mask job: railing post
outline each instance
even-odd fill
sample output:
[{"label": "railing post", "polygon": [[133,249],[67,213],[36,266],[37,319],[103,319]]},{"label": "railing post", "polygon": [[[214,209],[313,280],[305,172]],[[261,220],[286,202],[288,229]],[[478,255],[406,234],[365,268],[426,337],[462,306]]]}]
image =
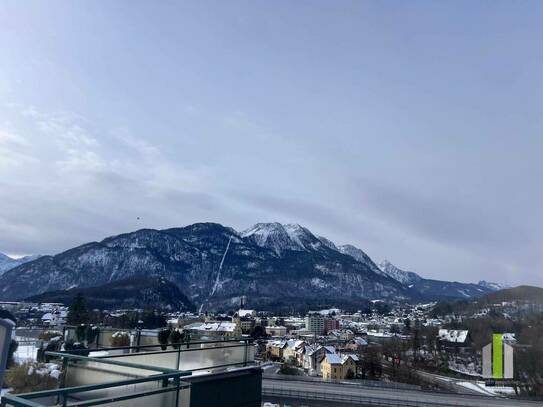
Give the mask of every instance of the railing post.
[{"label": "railing post", "polygon": [[177,350],[177,366],[176,364],[175,369],[180,370],[180,360],[181,350],[182,344],[180,344]]},{"label": "railing post", "polygon": [[137,348],[136,353],[139,353],[140,351],[141,335],[141,329],[137,329]]},{"label": "railing post", "polygon": [[64,357],[63,356],[62,365],[62,372],[61,379],[59,385],[60,388],[64,388],[65,386],[66,379],[68,366],[68,358]]},{"label": "railing post", "polygon": [[244,359],[244,367],[247,366],[248,352],[248,341],[247,339],[243,342],[245,342],[245,346]]},{"label": "railing post", "polygon": [[178,407],[179,407],[179,401],[180,383],[180,379],[181,378],[177,377],[174,379],[174,383],[176,387],[176,399],[175,406]]}]

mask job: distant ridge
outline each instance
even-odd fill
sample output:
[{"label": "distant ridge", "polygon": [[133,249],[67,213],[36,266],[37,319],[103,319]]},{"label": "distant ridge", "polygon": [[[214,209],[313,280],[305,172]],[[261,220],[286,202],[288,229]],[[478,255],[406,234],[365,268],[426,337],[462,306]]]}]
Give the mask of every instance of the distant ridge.
[{"label": "distant ridge", "polygon": [[402,270],[385,260],[379,266],[384,274],[406,285],[412,290],[419,293],[423,297],[430,299],[437,299],[441,300],[452,299],[460,299],[475,298],[495,290],[494,286],[487,283],[486,285],[429,279],[424,278],[416,273]]},{"label": "distant ridge", "polygon": [[523,285],[521,286],[504,289],[487,294],[478,299],[479,303],[491,304],[495,303],[515,301],[528,301],[540,304],[543,304],[543,288],[533,286]]},{"label": "distant ridge", "polygon": [[39,255],[31,255],[18,258],[14,258],[6,255],[0,252],[0,276],[5,272],[22,264],[35,260],[41,256]]}]

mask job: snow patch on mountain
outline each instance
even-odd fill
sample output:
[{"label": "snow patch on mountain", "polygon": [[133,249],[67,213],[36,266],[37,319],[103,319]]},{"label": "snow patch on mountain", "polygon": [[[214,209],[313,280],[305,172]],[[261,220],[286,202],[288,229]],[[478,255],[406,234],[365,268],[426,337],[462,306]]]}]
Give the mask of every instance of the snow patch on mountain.
[{"label": "snow patch on mountain", "polygon": [[18,258],[13,258],[2,253],[0,253],[0,276],[7,271],[20,265],[37,259],[42,256],[38,255],[31,255]]},{"label": "snow patch on mountain", "polygon": [[478,285],[494,291],[503,290],[501,289],[511,288],[507,285],[493,282],[488,282],[484,280],[480,280],[477,284]]},{"label": "snow patch on mountain", "polygon": [[271,223],[259,223],[241,233],[241,237],[248,238],[254,243],[261,247],[267,248],[273,250],[277,255],[281,256],[284,252],[289,250],[294,251],[312,251],[317,250],[322,246],[322,242],[317,238],[307,229],[297,224],[283,224],[276,222]]},{"label": "snow patch on mountain", "polygon": [[365,252],[358,248],[354,246],[349,244],[338,246],[338,251],[343,254],[350,256],[359,262],[364,264],[368,266],[373,272],[377,274],[387,276],[382,271],[372,260]]},{"label": "snow patch on mountain", "polygon": [[317,236],[317,237],[322,244],[331,249],[337,251],[339,251],[338,247],[330,240],[322,236]]},{"label": "snow patch on mountain", "polygon": [[417,274],[413,272],[401,270],[395,266],[387,260],[383,260],[379,265],[380,270],[381,269],[384,274],[403,284],[407,284],[410,285],[423,279]]}]

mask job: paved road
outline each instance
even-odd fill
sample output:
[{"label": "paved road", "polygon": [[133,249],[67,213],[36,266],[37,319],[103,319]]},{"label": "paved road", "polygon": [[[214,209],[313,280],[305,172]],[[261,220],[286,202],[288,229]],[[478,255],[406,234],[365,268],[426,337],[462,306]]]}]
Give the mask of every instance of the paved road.
[{"label": "paved road", "polygon": [[263,378],[263,390],[264,400],[268,397],[288,397],[299,401],[328,400],[332,406],[334,402],[343,402],[361,406],[372,406],[376,405],[385,406],[455,406],[478,407],[511,406],[528,407],[543,406],[542,402],[514,401],[509,399],[481,396],[462,395],[443,393],[366,387],[354,385],[348,385],[325,383],[317,383],[293,380],[287,381]]}]

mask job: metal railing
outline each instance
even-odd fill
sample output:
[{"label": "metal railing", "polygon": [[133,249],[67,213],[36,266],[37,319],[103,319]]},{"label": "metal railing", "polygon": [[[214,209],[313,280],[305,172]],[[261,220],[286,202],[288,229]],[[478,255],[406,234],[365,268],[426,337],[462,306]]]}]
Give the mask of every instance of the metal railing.
[{"label": "metal railing", "polygon": [[[504,406],[511,407],[516,405],[529,406],[540,406],[541,402],[523,400],[505,399],[494,397],[472,395],[449,394],[426,392],[418,392],[409,390],[394,394],[394,391],[387,395],[379,396],[373,396],[368,394],[351,392],[341,392],[328,388],[324,391],[317,391],[306,388],[300,389],[292,389],[271,385],[264,385],[262,390],[263,398],[267,397],[271,399],[279,397],[303,400],[325,401],[339,403],[373,406],[400,407],[400,406],[411,407],[431,407],[435,406],[439,407],[452,406],[462,407],[471,406]],[[438,400],[440,395],[445,395],[449,396],[449,400]],[[437,397],[429,397],[436,394]]]},{"label": "metal railing", "polygon": [[301,376],[294,376],[275,374],[265,374],[263,378],[267,380],[286,381],[292,381],[292,380],[309,382],[313,383],[332,384],[350,386],[358,386],[380,388],[387,388],[399,390],[408,390],[421,391],[421,386],[396,382],[389,382],[373,380],[357,379],[342,380],[340,379],[329,379],[325,380],[321,377]]},{"label": "metal railing", "polygon": [[[159,368],[152,366],[131,363],[55,352],[46,352],[47,356],[62,358],[65,373],[70,361],[76,361],[127,368],[134,370],[138,370],[143,374],[150,372],[155,373],[145,376],[111,382],[69,387],[15,395],[9,394],[3,395],[0,403],[1,407],[13,406],[18,407],[45,407],[53,402],[64,407],[87,407],[101,405],[113,405],[122,401],[137,399],[144,405],[148,404],[149,398],[153,396],[167,394],[171,402],[166,404],[179,406],[179,392],[183,389],[189,388],[191,384],[181,381],[181,378],[189,375],[192,373],[171,369]],[[111,392],[116,394],[102,397],[92,397],[98,394],[107,394]]]},{"label": "metal railing", "polygon": [[398,407],[430,407],[435,406],[439,407],[462,406],[465,404],[447,403],[442,403],[433,401],[429,402],[404,398],[400,399],[388,399],[363,395],[345,393],[325,392],[316,392],[305,390],[298,390],[281,388],[273,387],[264,387],[262,392],[263,396],[274,397],[281,397],[298,399],[303,400],[326,401],[330,402],[362,405],[375,406]]},{"label": "metal railing", "polygon": [[[189,406],[191,393],[182,404],[179,399],[180,393],[192,385],[186,381],[181,381],[182,377],[190,376],[194,371],[209,370],[213,372],[235,366],[244,367],[254,364],[254,348],[251,338],[229,338],[220,340],[187,342],[167,345],[167,350],[156,351],[158,345],[147,345],[92,349],[91,352],[104,351],[103,355],[89,356],[89,349],[74,350],[58,352],[45,352],[48,358],[62,363],[62,373],[59,384],[61,388],[17,395],[7,394],[1,398],[0,407],[41,407],[53,404],[65,407],[110,406],[124,405],[135,406],[159,405],[165,407]],[[122,353],[111,354],[117,351]]]},{"label": "metal railing", "polygon": [[[184,342],[165,345],[166,350],[157,350],[160,346],[152,345],[128,346],[92,349],[91,352],[102,352],[107,353],[96,357],[101,359],[120,360],[126,360],[132,363],[138,363],[185,371],[195,371],[224,368],[238,366],[248,366],[254,364],[255,349],[252,338],[230,338],[228,339]],[[63,354],[73,354],[86,355],[90,351],[86,349],[62,351]]]}]

